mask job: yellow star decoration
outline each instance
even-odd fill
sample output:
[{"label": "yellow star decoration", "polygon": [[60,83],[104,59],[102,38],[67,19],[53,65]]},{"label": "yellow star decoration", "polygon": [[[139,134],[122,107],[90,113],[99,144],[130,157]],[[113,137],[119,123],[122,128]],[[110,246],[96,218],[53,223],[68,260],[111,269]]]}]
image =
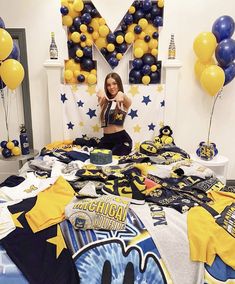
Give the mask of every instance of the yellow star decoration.
[{"label": "yellow star decoration", "polygon": [[22,224],[19,222],[18,218],[24,211],[20,212],[18,212],[11,215],[14,223],[16,227],[21,228],[23,228]]},{"label": "yellow star decoration", "polygon": [[164,125],[164,122],[162,121],[159,122],[159,126],[161,129]]},{"label": "yellow star decoration", "polygon": [[91,96],[96,93],[96,85],[88,85],[88,87],[86,91],[90,94],[88,95],[92,95]]},{"label": "yellow star decoration", "polygon": [[163,91],[163,86],[164,85],[160,84],[157,86],[157,90],[159,93]]},{"label": "yellow star decoration", "polygon": [[136,142],[134,148],[137,152],[138,151],[140,147],[140,142]]},{"label": "yellow star decoration", "polygon": [[55,245],[56,247],[56,258],[58,258],[59,257],[61,253],[64,248],[67,248],[65,242],[59,225],[57,225],[57,236],[49,239],[47,240],[46,241],[50,243]]},{"label": "yellow star decoration", "polygon": [[74,92],[78,91],[78,85],[76,84],[72,85],[71,84],[71,89],[72,93],[76,93]]},{"label": "yellow star decoration", "polygon": [[134,131],[135,132],[139,133],[141,129],[141,128],[137,123],[137,125],[133,127]]},{"label": "yellow star decoration", "polygon": [[127,92],[130,93],[131,93],[133,97],[137,94],[139,94],[138,86],[137,85],[133,85],[129,88],[131,89]]},{"label": "yellow star decoration", "polygon": [[99,132],[100,131],[100,127],[97,123],[96,125],[92,126],[93,130],[93,132]]},{"label": "yellow star decoration", "polygon": [[84,122],[79,122],[79,126],[82,127],[84,126]]}]

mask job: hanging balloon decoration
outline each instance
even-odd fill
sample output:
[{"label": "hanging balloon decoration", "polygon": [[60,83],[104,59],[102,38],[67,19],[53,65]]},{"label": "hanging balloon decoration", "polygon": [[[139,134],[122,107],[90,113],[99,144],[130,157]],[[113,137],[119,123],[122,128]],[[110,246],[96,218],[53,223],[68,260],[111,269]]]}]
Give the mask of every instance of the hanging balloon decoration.
[{"label": "hanging balloon decoration", "polygon": [[[235,40],[231,38],[235,29],[235,24],[233,18],[227,15],[223,15],[215,21],[212,27],[212,32],[202,32],[196,37],[193,44],[193,48],[197,58],[194,67],[195,74],[203,89],[210,95],[214,97],[210,118],[207,142],[201,142],[197,151],[198,156],[203,159],[210,160],[219,152],[210,150],[214,147],[210,141],[210,134],[213,114],[214,112],[215,104],[219,96],[221,96],[223,87],[231,82],[235,76]],[[217,64],[214,59],[213,56],[216,56]]]},{"label": "hanging balloon decoration", "polygon": [[5,30],[5,26],[4,21],[0,17],[0,93],[3,105],[4,115],[7,134],[7,140],[4,140],[0,143],[1,147],[1,152],[4,158],[8,158],[13,155],[16,156],[21,154],[21,151],[19,147],[19,142],[15,139],[11,141],[9,138],[9,134],[8,115],[9,106],[7,100],[7,95],[12,95],[5,91],[8,87],[12,91],[16,89],[21,83],[24,77],[24,69],[19,61],[19,49],[13,41],[11,35]]},{"label": "hanging balloon decoration", "polygon": [[[114,33],[111,32],[105,21],[101,16],[95,7],[92,2],[87,2],[80,0],[74,0],[74,2],[67,0],[62,0],[60,11],[62,15],[62,22],[68,29],[68,42],[69,60],[66,62],[64,76],[66,83],[71,83],[84,82],[90,84],[95,84],[97,80],[96,67],[96,63],[92,57],[92,46],[94,43],[113,70],[117,66],[130,45],[133,45],[133,52],[134,58],[129,75],[129,79],[130,83],[139,84],[160,83],[161,62],[157,61],[158,49],[158,39],[159,27],[163,25],[163,16],[164,0],[159,0],[153,3],[151,0],[135,1],[131,6]],[[145,61],[136,67],[136,59]],[[68,69],[73,65],[72,69]]]}]

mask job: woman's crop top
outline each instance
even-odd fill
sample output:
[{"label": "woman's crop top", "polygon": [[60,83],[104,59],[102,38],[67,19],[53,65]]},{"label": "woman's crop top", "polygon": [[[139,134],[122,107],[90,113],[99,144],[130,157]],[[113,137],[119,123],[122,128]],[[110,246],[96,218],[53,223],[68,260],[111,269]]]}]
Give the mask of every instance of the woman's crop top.
[{"label": "woman's crop top", "polygon": [[114,125],[122,126],[124,123],[124,122],[127,112],[121,109],[116,109],[116,101],[109,101],[107,105],[106,109],[104,113],[104,118],[101,123],[101,128],[106,127],[111,124]]}]

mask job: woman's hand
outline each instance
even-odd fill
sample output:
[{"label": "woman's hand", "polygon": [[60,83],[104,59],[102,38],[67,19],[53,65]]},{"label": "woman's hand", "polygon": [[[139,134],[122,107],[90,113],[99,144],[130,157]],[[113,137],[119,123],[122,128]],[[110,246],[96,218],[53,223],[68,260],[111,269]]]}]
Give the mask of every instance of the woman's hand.
[{"label": "woman's hand", "polygon": [[105,98],[105,94],[102,90],[98,90],[98,93],[97,91],[96,95],[98,99],[98,103],[101,104],[101,103]]},{"label": "woman's hand", "polygon": [[119,109],[123,108],[124,101],[125,95],[123,92],[119,91],[115,97],[115,100]]}]

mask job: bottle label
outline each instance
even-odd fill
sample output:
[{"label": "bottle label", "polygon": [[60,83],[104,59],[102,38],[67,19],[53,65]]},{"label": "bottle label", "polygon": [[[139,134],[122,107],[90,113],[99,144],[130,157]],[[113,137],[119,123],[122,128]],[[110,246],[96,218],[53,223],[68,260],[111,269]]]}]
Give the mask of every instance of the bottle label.
[{"label": "bottle label", "polygon": [[51,50],[50,48],[50,59],[58,59],[58,53],[56,48],[52,48]]}]

